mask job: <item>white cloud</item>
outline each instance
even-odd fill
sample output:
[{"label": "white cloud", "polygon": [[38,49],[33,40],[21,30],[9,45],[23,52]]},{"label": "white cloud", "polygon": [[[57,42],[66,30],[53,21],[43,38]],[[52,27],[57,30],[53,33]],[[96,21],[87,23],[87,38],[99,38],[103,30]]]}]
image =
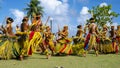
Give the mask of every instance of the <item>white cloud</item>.
[{"label": "white cloud", "polygon": [[43,21],[44,20],[45,21],[47,16],[51,16],[53,19],[53,27],[55,28],[53,28],[55,32],[58,30],[56,25],[59,24],[59,25],[61,29],[64,25],[68,25],[70,28],[71,26],[69,26],[70,23],[69,24],[70,20],[68,14],[69,16],[69,7],[68,0],[38,0],[41,1],[41,4],[44,8],[44,12],[45,12]]},{"label": "white cloud", "polygon": [[55,0],[38,0],[41,1],[41,4],[44,8],[45,13],[49,14],[53,14],[57,7],[61,5],[63,3],[61,1]]},{"label": "white cloud", "polygon": [[82,7],[82,10],[80,12],[81,15],[84,15],[89,14],[88,10],[90,9],[87,7]]},{"label": "white cloud", "polygon": [[17,9],[11,9],[11,12],[13,15],[15,17],[13,26],[17,26],[15,25],[19,24],[19,26],[22,20],[25,15],[24,12]]},{"label": "white cloud", "polygon": [[[70,15],[69,17],[70,11],[68,1],[69,0],[38,0],[41,1],[41,4],[44,8],[44,12],[45,12],[43,20],[44,22],[46,19],[46,17],[51,16],[53,19],[53,29],[52,27],[53,31],[53,32],[57,32],[58,30],[58,26],[59,24],[59,28],[62,29],[64,25],[70,26],[69,27],[69,36],[75,35],[73,34],[76,33],[75,30],[76,26],[72,25],[72,23],[70,23]],[[49,26],[49,23],[48,24]]]},{"label": "white cloud", "polygon": [[107,6],[107,3],[104,2],[100,4],[100,7]]},{"label": "white cloud", "polygon": [[61,16],[67,15],[69,6],[67,2],[67,0],[63,0],[63,3],[62,1],[54,0],[39,0],[41,1],[41,4],[44,8],[45,14],[52,16],[60,15]]},{"label": "white cloud", "polygon": [[86,20],[88,20],[91,16],[88,12],[89,8],[87,7],[82,7],[81,12],[80,10],[80,14],[77,20],[78,22],[78,24],[85,25],[86,24]]}]

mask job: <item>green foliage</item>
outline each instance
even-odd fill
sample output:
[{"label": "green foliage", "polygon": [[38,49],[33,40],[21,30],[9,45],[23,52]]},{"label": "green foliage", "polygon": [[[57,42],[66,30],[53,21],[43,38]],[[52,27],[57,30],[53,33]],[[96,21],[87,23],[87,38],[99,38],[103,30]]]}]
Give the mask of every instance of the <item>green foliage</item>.
[{"label": "green foliage", "polygon": [[111,10],[112,9],[112,5],[107,5],[109,6],[101,6],[103,7],[98,6],[94,7],[90,10],[88,11],[91,15],[92,13],[92,16],[95,18],[96,22],[97,26],[98,24],[98,27],[102,27],[106,24],[108,23],[112,24],[113,22],[112,21],[114,18],[119,16],[119,14]]},{"label": "green foliage", "polygon": [[32,20],[32,17],[38,14],[41,14],[39,15],[43,16],[43,8],[40,4],[40,1],[36,0],[31,0],[29,4],[27,4],[28,7],[23,10],[27,11],[27,16],[31,18]]}]

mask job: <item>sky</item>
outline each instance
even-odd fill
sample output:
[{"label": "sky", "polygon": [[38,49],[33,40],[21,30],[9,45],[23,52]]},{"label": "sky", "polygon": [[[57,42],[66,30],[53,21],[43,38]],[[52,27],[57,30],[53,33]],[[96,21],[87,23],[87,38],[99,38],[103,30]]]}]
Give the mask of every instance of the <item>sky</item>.
[{"label": "sky", "polygon": [[[93,6],[101,5],[99,6],[107,5],[111,4],[112,6],[112,11],[117,12],[115,13],[120,13],[120,7],[119,9],[120,0],[38,0],[42,3],[40,4],[44,9],[44,13],[42,19],[43,23],[45,23],[49,15],[51,17],[50,20],[52,20],[53,26],[52,30],[53,32],[57,32],[58,30],[58,26],[61,30],[64,25],[70,26],[69,27],[70,36],[75,35],[75,34],[77,30],[76,26],[80,24],[84,26],[84,24],[87,22],[85,21],[91,17],[91,16],[88,12],[89,9],[92,9]],[[21,23],[21,21],[24,16],[26,16],[26,12],[22,10],[28,6],[26,4],[30,2],[30,0],[0,0],[0,25],[5,24],[5,18],[8,17],[12,17],[14,20],[13,27],[18,24],[19,26]],[[120,15],[119,17],[114,19],[113,21],[113,25],[116,26],[120,24]],[[50,25],[50,21],[49,20],[48,25]]]}]

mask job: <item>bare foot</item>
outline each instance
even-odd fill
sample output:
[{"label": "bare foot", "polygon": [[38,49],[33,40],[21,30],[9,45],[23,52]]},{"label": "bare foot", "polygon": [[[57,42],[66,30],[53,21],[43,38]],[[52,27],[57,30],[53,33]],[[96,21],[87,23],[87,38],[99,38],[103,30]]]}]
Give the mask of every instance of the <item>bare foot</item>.
[{"label": "bare foot", "polygon": [[47,59],[48,59],[52,56],[50,55],[51,54],[47,55]]},{"label": "bare foot", "polygon": [[23,56],[21,54],[20,56],[20,60],[22,61],[23,60]]},{"label": "bare foot", "polygon": [[96,51],[96,56],[98,56],[98,51]]},{"label": "bare foot", "polygon": [[83,55],[83,57],[86,57],[86,52],[84,52]]}]

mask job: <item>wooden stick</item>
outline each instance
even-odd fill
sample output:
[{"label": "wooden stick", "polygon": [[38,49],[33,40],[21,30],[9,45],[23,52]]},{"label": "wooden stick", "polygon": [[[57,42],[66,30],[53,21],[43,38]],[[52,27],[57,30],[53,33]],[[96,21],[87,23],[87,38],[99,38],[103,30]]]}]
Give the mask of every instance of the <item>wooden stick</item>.
[{"label": "wooden stick", "polygon": [[50,17],[49,15],[45,24],[45,26],[46,26],[50,18]]}]

